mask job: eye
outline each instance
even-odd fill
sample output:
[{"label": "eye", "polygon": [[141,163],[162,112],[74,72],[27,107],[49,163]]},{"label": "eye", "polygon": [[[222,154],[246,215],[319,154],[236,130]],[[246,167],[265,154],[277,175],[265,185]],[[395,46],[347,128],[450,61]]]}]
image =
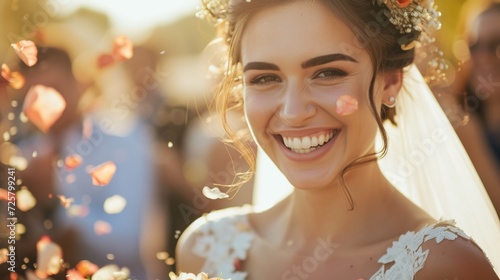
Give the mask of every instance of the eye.
[{"label": "eye", "polygon": [[320,79],[334,79],[343,77],[347,75],[348,74],[344,71],[339,69],[324,69],[315,73],[315,74],[313,77],[313,79],[319,78]]},{"label": "eye", "polygon": [[250,84],[255,85],[265,85],[276,82],[280,82],[281,80],[278,76],[265,74],[266,75],[260,75],[250,80]]}]

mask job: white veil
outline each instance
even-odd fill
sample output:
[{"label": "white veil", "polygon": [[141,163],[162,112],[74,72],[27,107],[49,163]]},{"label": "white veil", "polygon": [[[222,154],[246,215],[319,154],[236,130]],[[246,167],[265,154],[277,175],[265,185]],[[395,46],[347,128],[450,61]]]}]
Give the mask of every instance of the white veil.
[{"label": "white veil", "polygon": [[389,148],[386,156],[379,163],[383,173],[399,190],[436,219],[455,220],[457,226],[464,230],[483,249],[500,276],[500,223],[491,201],[468,156],[454,130],[421,74],[415,65],[411,65],[405,74],[403,88],[396,100],[397,122],[397,128],[388,121],[385,125],[389,139]]}]

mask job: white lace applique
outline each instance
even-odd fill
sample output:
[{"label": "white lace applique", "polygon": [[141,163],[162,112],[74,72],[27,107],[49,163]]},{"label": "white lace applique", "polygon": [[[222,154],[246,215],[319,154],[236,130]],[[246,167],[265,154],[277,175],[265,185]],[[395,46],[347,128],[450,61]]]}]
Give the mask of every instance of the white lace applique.
[{"label": "white lace applique", "polygon": [[[443,226],[441,222],[434,225],[426,226],[417,232],[410,231],[405,234],[400,236],[399,240],[394,242],[391,247],[387,249],[387,253],[377,261],[383,265],[369,280],[412,280],[417,272],[423,268],[429,252],[429,250],[423,251],[421,245],[425,242],[434,239],[437,244],[445,240],[454,240],[459,236],[465,239],[471,239],[459,229],[450,225]],[[453,224],[449,221],[445,221],[446,224]],[[386,266],[392,265],[386,271]]]},{"label": "white lace applique", "polygon": [[208,222],[200,228],[199,235],[192,250],[194,254],[206,259],[202,271],[206,273],[211,277],[222,277],[226,279],[239,280],[243,280],[247,277],[247,272],[240,271],[241,267],[241,262],[247,258],[247,253],[255,236],[252,232],[245,213],[241,215],[235,215],[227,217],[213,217],[210,213],[207,217]]}]

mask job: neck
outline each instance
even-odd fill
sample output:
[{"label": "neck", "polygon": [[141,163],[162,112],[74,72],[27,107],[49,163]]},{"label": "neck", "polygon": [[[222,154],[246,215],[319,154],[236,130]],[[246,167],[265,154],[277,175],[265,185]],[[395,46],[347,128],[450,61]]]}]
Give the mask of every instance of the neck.
[{"label": "neck", "polygon": [[[291,196],[283,202],[284,212],[283,221],[285,228],[282,242],[288,245],[292,244],[298,248],[308,248],[320,237],[329,237],[338,242],[344,244],[348,243],[353,244],[367,241],[364,233],[380,226],[381,222],[390,214],[391,200],[394,196],[394,189],[382,174],[376,163],[371,163],[356,168],[345,175],[346,187],[339,183],[327,188],[319,190],[295,190]],[[352,207],[348,201],[347,190],[353,202]]]}]

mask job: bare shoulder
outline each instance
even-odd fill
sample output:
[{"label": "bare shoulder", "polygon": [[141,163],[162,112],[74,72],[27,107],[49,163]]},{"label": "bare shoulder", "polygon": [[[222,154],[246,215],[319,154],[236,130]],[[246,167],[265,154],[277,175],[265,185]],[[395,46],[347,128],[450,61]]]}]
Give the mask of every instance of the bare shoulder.
[{"label": "bare shoulder", "polygon": [[202,271],[207,259],[211,254],[211,249],[215,247],[217,242],[225,237],[218,235],[224,235],[234,231],[233,227],[238,226],[237,221],[244,215],[248,214],[251,210],[249,207],[234,207],[226,209],[215,211],[205,215],[199,218],[188,227],[181,235],[177,244],[176,253],[176,257],[177,269],[181,272],[198,273]]},{"label": "bare shoulder", "polygon": [[[481,279],[484,280],[488,279],[495,280],[499,280],[490,262],[481,249],[470,239],[462,233],[459,229],[449,226],[447,227],[442,227],[443,231],[442,235],[429,240],[422,245],[422,250],[428,250],[427,260],[425,262],[425,267],[417,274],[415,279],[437,279],[442,280],[446,279],[453,280]],[[440,226],[435,227],[440,229]]]},{"label": "bare shoulder", "polygon": [[194,253],[193,249],[199,236],[201,236],[200,231],[208,222],[206,217],[200,217],[194,222],[183,232],[178,241],[176,249],[176,259],[177,269],[181,272],[189,272],[196,273],[202,269],[204,262],[204,258],[199,256]]}]

